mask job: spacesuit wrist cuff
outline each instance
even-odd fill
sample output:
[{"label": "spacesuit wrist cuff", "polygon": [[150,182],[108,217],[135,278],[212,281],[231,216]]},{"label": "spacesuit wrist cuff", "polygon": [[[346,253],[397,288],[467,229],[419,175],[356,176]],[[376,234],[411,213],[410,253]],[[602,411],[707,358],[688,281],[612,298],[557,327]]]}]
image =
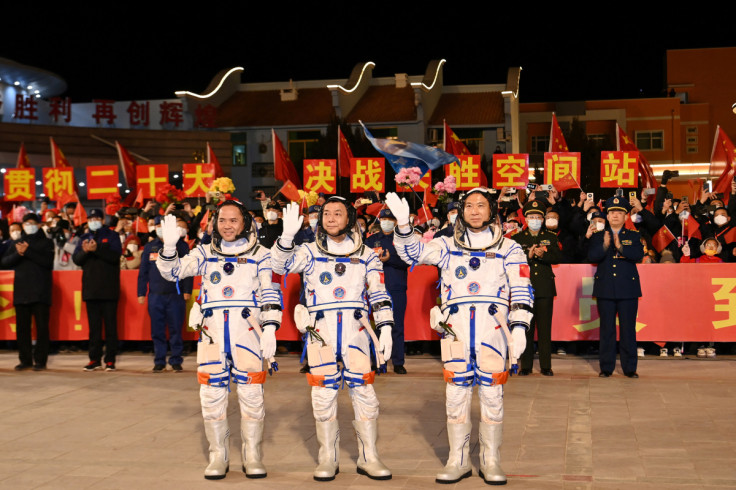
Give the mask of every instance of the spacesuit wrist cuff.
[{"label": "spacesuit wrist cuff", "polygon": [[160,258],[164,260],[172,260],[176,258],[177,252],[176,247],[169,248],[165,246],[164,247],[159,255]]},{"label": "spacesuit wrist cuff", "polygon": [[[395,235],[402,238],[406,238],[410,237],[413,233],[414,231],[412,226],[408,224],[404,225],[398,225],[394,230]],[[400,231],[402,230],[400,229],[406,227],[408,227],[408,231],[404,232]]]},{"label": "spacesuit wrist cuff", "polygon": [[271,326],[274,327],[274,332],[278,330],[280,327],[280,323],[275,321],[267,321],[262,324],[262,329],[265,331],[266,328]]},{"label": "spacesuit wrist cuff", "polygon": [[283,236],[276,241],[276,245],[278,249],[285,252],[289,252],[293,250],[294,249],[293,238],[290,240],[283,240]]},{"label": "spacesuit wrist cuff", "polygon": [[522,328],[526,331],[530,330],[529,329],[529,325],[523,322],[513,322],[509,324],[509,328],[513,331],[516,328]]}]

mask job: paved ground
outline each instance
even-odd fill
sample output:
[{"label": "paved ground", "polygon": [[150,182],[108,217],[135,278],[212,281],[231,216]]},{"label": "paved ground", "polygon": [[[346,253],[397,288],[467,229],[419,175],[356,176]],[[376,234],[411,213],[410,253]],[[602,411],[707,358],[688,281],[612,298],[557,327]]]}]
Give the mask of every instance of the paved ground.
[{"label": "paved ground", "polygon": [[[78,354],[51,356],[48,372],[13,372],[17,353],[3,350],[0,354],[0,488],[39,488],[172,489],[241,487],[278,488],[441,488],[434,483],[434,474],[443,466],[448,450],[444,414],[444,389],[438,360],[430,357],[408,358],[409,376],[388,375],[377,378],[376,387],[381,403],[379,447],[382,459],[393,470],[393,480],[378,483],[355,473],[357,450],[351,425],[352,411],[347,393],[340,393],[341,472],[333,483],[316,483],[310,477],[316,461],[317,447],[307,385],[295,356],[280,357],[281,370],[266,383],[267,420],[264,445],[267,480],[246,480],[240,469],[237,399],[233,392],[229,409],[232,431],[230,472],[227,478],[213,483],[202,478],[208,452],[200,415],[193,356],[186,359],[184,373],[151,374],[151,356],[130,354],[119,357],[117,373],[81,372],[87,358]],[[512,379],[506,388],[506,412],[502,464],[509,477],[509,487],[542,489],[551,488],[736,488],[736,358],[723,356],[713,360],[648,358],[639,363],[640,380],[624,378],[619,369],[611,379],[598,379],[596,360],[570,357],[553,359],[554,379],[537,375]],[[477,476],[478,458],[477,431],[478,409],[476,397],[472,415],[476,425],[471,452],[475,476],[453,486],[459,488],[487,488]]]}]

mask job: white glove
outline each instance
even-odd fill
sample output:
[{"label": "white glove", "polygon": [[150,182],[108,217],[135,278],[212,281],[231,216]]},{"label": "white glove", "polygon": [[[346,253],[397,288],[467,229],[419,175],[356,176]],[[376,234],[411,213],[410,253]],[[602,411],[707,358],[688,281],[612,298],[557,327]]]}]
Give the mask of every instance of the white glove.
[{"label": "white glove", "polygon": [[204,316],[202,312],[199,304],[195,302],[190,310],[188,323],[190,328],[194,329],[195,327],[199,327],[202,323]]},{"label": "white glove", "polygon": [[441,310],[439,306],[434,306],[430,311],[430,324],[431,328],[441,334],[445,332],[443,328],[441,327],[439,323],[444,320]]},{"label": "white glove", "polygon": [[263,328],[263,332],[261,336],[261,343],[260,341],[261,352],[264,359],[268,359],[274,356],[276,351],[276,339],[275,335],[276,327],[273,325],[268,325]]},{"label": "white glove", "polygon": [[379,352],[381,352],[385,362],[391,358],[392,350],[392,330],[390,326],[383,326],[381,330],[379,338]]},{"label": "white glove", "polygon": [[291,247],[294,238],[301,228],[303,221],[303,217],[301,214],[299,204],[293,202],[286,205],[282,218],[283,226],[283,231],[280,240],[281,245],[287,247]]},{"label": "white glove", "polygon": [[513,329],[512,333],[513,345],[513,350],[512,355],[513,359],[518,360],[524,351],[526,347],[526,332],[524,328],[518,327]]},{"label": "white glove", "polygon": [[386,195],[385,202],[397,220],[397,226],[405,226],[409,224],[410,209],[406,198],[400,198],[395,192],[391,192]]},{"label": "white glove", "polygon": [[303,305],[300,304],[295,307],[294,314],[294,320],[297,330],[302,333],[306,333],[307,329],[311,324],[310,316],[307,308]]},{"label": "white glove", "polygon": [[163,233],[164,253],[168,257],[176,253],[176,245],[180,238],[180,234],[176,222],[176,217],[173,215],[165,215],[161,223]]}]

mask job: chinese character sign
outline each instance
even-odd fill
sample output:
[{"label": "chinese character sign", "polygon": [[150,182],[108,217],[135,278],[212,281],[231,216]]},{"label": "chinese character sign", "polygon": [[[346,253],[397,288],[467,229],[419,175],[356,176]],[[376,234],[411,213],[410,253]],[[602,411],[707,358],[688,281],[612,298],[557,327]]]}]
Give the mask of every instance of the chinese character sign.
[{"label": "chinese character sign", "polygon": [[157,193],[158,189],[168,183],[168,165],[159,164],[157,165],[140,165],[136,166],[137,185],[139,189],[142,189],[143,197],[145,199],[155,198]]},{"label": "chinese character sign", "polygon": [[182,188],[186,197],[205,197],[214,180],[215,172],[214,164],[193,163],[195,164],[183,164],[183,184]]},{"label": "chinese character sign", "polygon": [[4,197],[5,201],[26,201],[35,199],[35,170],[31,168],[27,169],[7,169],[4,178]]},{"label": "chinese character sign", "polygon": [[529,176],[529,154],[493,154],[493,187],[497,189],[508,187],[522,188],[528,184]]},{"label": "chinese character sign", "polygon": [[50,199],[55,200],[72,196],[75,192],[73,170],[72,168],[58,168],[50,167],[42,169],[44,194]]},{"label": "chinese character sign", "polygon": [[555,185],[569,173],[575,181],[580,182],[581,178],[581,169],[580,164],[582,155],[578,152],[544,152],[544,183]]},{"label": "chinese character sign", "polygon": [[385,158],[351,158],[350,163],[351,172],[350,179],[350,192],[356,193],[370,191],[385,192]]},{"label": "chinese character sign", "polygon": [[636,188],[637,184],[638,166],[637,168],[638,152],[634,151],[603,151],[601,154],[601,187],[617,188],[619,187]]},{"label": "chinese character sign", "polygon": [[90,166],[86,168],[87,186],[87,199],[104,199],[118,193],[119,170],[117,165],[105,165],[103,166]]},{"label": "chinese character sign", "polygon": [[469,190],[481,186],[481,159],[479,155],[456,155],[461,164],[453,163],[445,166],[445,176],[454,176],[456,180],[457,190]]},{"label": "chinese character sign", "polygon": [[304,188],[305,192],[313,191],[319,193],[332,194],[336,194],[336,171],[337,165],[336,160],[305,159],[303,162]]}]

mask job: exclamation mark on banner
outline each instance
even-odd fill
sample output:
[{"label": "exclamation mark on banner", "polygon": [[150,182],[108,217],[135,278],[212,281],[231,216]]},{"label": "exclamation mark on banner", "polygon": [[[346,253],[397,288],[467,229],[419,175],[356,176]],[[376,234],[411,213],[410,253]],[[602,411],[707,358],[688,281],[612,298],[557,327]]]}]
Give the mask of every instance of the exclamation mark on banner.
[{"label": "exclamation mark on banner", "polygon": [[[82,298],[81,291],[74,291],[74,300],[75,322],[81,322],[81,306]],[[81,331],[82,327],[81,323],[75,323],[74,328],[75,331]]]}]

